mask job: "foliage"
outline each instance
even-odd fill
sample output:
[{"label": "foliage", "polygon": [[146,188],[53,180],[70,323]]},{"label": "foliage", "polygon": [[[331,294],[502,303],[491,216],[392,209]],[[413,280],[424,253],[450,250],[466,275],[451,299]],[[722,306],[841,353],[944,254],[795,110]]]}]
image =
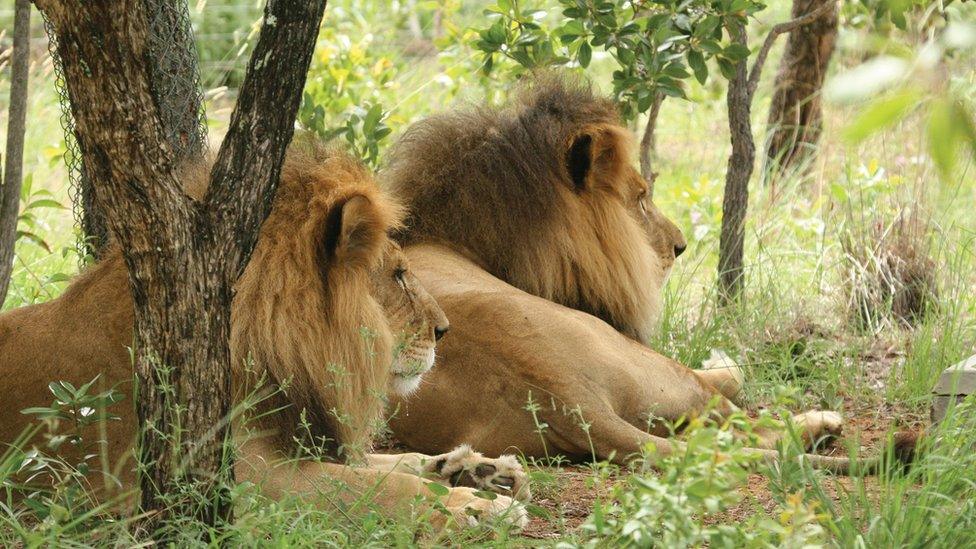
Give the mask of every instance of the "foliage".
[{"label": "foliage", "polygon": [[850,142],[857,143],[882,129],[890,127],[916,113],[921,113],[926,119],[926,131],[929,153],[943,180],[949,179],[955,172],[961,147],[966,144],[971,154],[976,155],[976,132],[971,99],[966,96],[968,80],[963,73],[946,81],[946,65],[950,60],[972,67],[976,60],[976,26],[969,22],[957,21],[944,26],[936,37],[920,47],[913,59],[885,56],[876,57],[836,78],[828,88],[829,96],[838,102],[849,103],[860,102],[866,106],[844,132]]},{"label": "foliage", "polygon": [[327,31],[326,36],[316,54],[316,62],[322,68],[309,75],[298,122],[324,139],[343,138],[355,154],[374,167],[379,159],[379,145],[392,132],[386,122],[389,113],[383,109],[381,101],[388,98],[382,93],[393,85],[398,69],[390,58],[371,49],[372,41],[370,34],[355,42],[345,35],[335,35]]},{"label": "foliage", "polygon": [[499,55],[514,61],[521,70],[563,65],[573,60],[582,68],[589,67],[595,50],[602,49],[614,60],[613,89],[627,119],[647,111],[659,95],[686,98],[683,82],[692,75],[703,85],[709,76],[708,60],[714,60],[725,78],[731,78],[736,63],[746,58],[751,53],[747,47],[729,42],[728,30],[764,8],[765,4],[755,0],[658,0],[654,1],[628,0],[605,1],[559,0],[563,22],[550,29],[545,24],[546,12],[516,0],[501,0],[484,11],[495,19],[489,27],[480,31],[476,46],[484,55],[483,70],[487,73],[494,69]]},{"label": "foliage", "polygon": [[792,498],[778,514],[778,519],[755,516],[745,523],[724,522],[719,518],[742,499],[740,491],[757,459],[755,455],[746,453],[731,431],[732,427],[747,428],[745,417],[733,417],[722,425],[706,424],[699,419],[693,420],[682,437],[685,447],[657,462],[658,474],[635,474],[616,486],[611,503],[598,503],[582,528],[588,541],[583,544],[588,547],[610,545],[624,547],[735,547],[802,546],[823,542],[825,532],[819,521],[824,518],[798,497]]}]

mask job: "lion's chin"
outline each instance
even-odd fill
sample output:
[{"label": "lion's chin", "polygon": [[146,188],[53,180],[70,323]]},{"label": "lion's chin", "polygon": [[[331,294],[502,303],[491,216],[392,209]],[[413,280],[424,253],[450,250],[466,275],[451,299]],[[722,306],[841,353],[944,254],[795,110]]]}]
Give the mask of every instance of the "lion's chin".
[{"label": "lion's chin", "polygon": [[435,359],[435,349],[431,347],[425,351],[415,351],[411,353],[404,353],[409,356],[401,357],[393,367],[391,382],[393,392],[402,397],[408,396],[415,392],[420,386],[423,376],[433,367]]}]

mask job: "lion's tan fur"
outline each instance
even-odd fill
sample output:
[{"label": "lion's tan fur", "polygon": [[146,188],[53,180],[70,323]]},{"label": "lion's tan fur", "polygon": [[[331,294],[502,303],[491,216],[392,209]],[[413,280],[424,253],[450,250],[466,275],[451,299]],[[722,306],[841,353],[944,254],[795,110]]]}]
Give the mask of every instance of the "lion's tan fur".
[{"label": "lion's tan fur", "polygon": [[[467,442],[490,454],[516,450],[529,456],[610,459],[623,463],[632,455],[654,448],[654,459],[670,454],[680,443],[669,441],[666,422],[699,415],[717,400],[719,414],[729,415],[737,408],[712,385],[720,382],[730,395],[738,391],[738,372],[696,372],[644,346],[659,308],[659,294],[673,261],[686,245],[680,232],[650,201],[648,187],[631,163],[631,139],[608,101],[594,96],[585,84],[550,74],[531,81],[507,108],[466,108],[420,121],[398,143],[386,174],[388,183],[404,200],[409,212],[401,240],[418,276],[451,318],[452,330],[439,347],[439,364],[415,396],[401,400],[391,426],[397,439],[421,451],[436,452]],[[813,412],[797,416],[795,423],[808,441],[841,428],[838,414]],[[806,457],[811,463],[843,471],[849,464],[845,458]],[[769,449],[780,434],[763,434],[760,444]]]},{"label": "lion's tan fur", "polygon": [[[373,294],[369,273],[378,267],[386,251],[385,232],[396,227],[401,214],[397,205],[381,195],[363,165],[319,147],[293,148],[285,165],[273,212],[263,226],[261,238],[247,268],[235,286],[234,311],[248,311],[234,316],[231,339],[235,366],[243,370],[250,355],[258,375],[266,372],[276,385],[290,379],[286,391],[263,403],[268,410],[285,407],[281,413],[271,415],[272,429],[283,434],[282,442],[290,441],[304,409],[315,436],[352,449],[369,449],[373,428],[382,411],[382,396],[389,382],[393,335],[384,311]],[[338,230],[335,205],[345,203],[357,196],[368,199],[357,206],[364,226],[359,230],[371,233],[354,257],[322,258],[326,237],[335,235]],[[247,372],[238,371],[236,379],[247,379]]]},{"label": "lion's tan fur", "polygon": [[[384,178],[409,207],[407,226],[399,237],[404,243],[447,242],[479,263],[490,273],[529,293],[598,316],[625,333],[642,338],[649,336],[660,311],[660,293],[679,233],[662,215],[644,221],[635,211],[637,194],[647,186],[627,160],[632,156],[632,137],[622,126],[612,101],[595,96],[586,84],[551,75],[535,79],[505,108],[470,108],[434,115],[412,126],[396,144]],[[593,163],[582,189],[575,186],[566,161],[568,148],[582,135],[587,135]]]},{"label": "lion's tan fur", "polygon": [[[337,478],[351,485],[339,497],[355,499],[355,493],[375,489],[374,499],[392,512],[402,511],[430,492],[420,477],[402,472],[396,457],[365,456],[371,467],[355,467],[329,462],[347,460],[353,450],[368,449],[393,374],[397,375],[400,358],[393,360],[395,345],[418,356],[432,356],[436,333],[447,330],[447,319],[410,271],[401,251],[387,234],[398,227],[402,211],[394,200],[381,193],[364,167],[344,155],[306,140],[290,147],[275,201],[250,262],[237,284],[232,309],[232,355],[235,398],[240,399],[265,375],[273,388],[284,384],[285,390],[262,402],[257,412],[265,416],[242,438],[243,425],[235,424],[235,435],[241,438],[241,454],[236,467],[237,479],[261,483],[270,496],[296,494],[317,497]],[[114,387],[131,396],[133,374],[127,347],[132,343],[133,311],[121,254],[113,249],[107,258],[83,272],[58,299],[0,314],[0,392],[5,411],[0,417],[0,441],[11,443],[30,420],[17,411],[30,406],[49,406],[52,400],[46,384],[61,379],[78,386],[100,375],[95,391]],[[82,446],[63,444],[56,453],[68,463],[78,464],[89,451],[109,457],[111,463],[90,463],[93,486],[128,493],[136,486],[131,452],[139,424],[130,400],[107,410],[121,418],[84,429]],[[513,500],[503,495],[492,501],[475,497],[475,489],[459,487],[438,498],[461,524],[469,524],[472,512],[488,516],[506,512]],[[299,415],[303,411],[326,461],[282,462],[280,458],[294,455]],[[205,188],[206,165],[187,168],[183,173],[190,196],[199,196]],[[525,523],[525,511],[517,507],[510,520]],[[434,459],[412,454],[407,460],[422,461]],[[45,447],[39,437],[32,442]],[[513,475],[525,475],[509,467]]]}]

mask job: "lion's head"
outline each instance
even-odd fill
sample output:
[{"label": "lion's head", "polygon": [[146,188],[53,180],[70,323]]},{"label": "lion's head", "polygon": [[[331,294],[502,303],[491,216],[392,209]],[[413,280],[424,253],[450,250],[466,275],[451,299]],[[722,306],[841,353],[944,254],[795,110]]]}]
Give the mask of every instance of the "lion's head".
[{"label": "lion's head", "polygon": [[508,106],[501,108],[471,108],[432,116],[412,126],[396,144],[385,177],[394,192],[404,200],[410,214],[398,237],[403,244],[431,241],[449,244],[479,263],[492,274],[525,291],[598,316],[632,338],[645,339],[650,335],[660,311],[660,292],[677,255],[683,251],[686,243],[679,229],[656,208],[650,197],[651,189],[632,164],[633,136],[622,124],[613,102],[595,96],[588,85],[559,76],[545,75],[531,80]]},{"label": "lion's head", "polygon": [[[376,424],[381,417],[385,395],[391,390],[403,394],[410,392],[433,363],[435,340],[448,328],[444,313],[414,278],[399,247],[387,235],[401,224],[401,207],[379,190],[368,171],[356,161],[308,140],[298,140],[289,149],[272,211],[263,226],[251,260],[237,284],[233,310],[232,345],[239,394],[254,388],[256,378],[264,375],[272,388],[284,388],[259,404],[258,413],[280,410],[262,419],[260,426],[276,432],[280,442],[288,444],[297,435],[311,440],[335,458],[368,448]],[[297,430],[304,421],[310,432]]]}]

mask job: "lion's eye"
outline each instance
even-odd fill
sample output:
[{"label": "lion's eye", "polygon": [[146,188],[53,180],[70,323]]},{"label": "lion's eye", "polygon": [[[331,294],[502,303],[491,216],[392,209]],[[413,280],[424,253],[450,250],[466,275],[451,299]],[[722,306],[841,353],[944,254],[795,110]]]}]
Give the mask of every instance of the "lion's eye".
[{"label": "lion's eye", "polygon": [[645,203],[645,199],[647,195],[647,190],[642,190],[638,196],[638,204],[641,211],[643,215],[647,216],[648,213],[646,207]]},{"label": "lion's eye", "polygon": [[398,284],[406,291],[406,281],[405,276],[406,270],[402,268],[397,268],[394,272],[394,277]]}]

